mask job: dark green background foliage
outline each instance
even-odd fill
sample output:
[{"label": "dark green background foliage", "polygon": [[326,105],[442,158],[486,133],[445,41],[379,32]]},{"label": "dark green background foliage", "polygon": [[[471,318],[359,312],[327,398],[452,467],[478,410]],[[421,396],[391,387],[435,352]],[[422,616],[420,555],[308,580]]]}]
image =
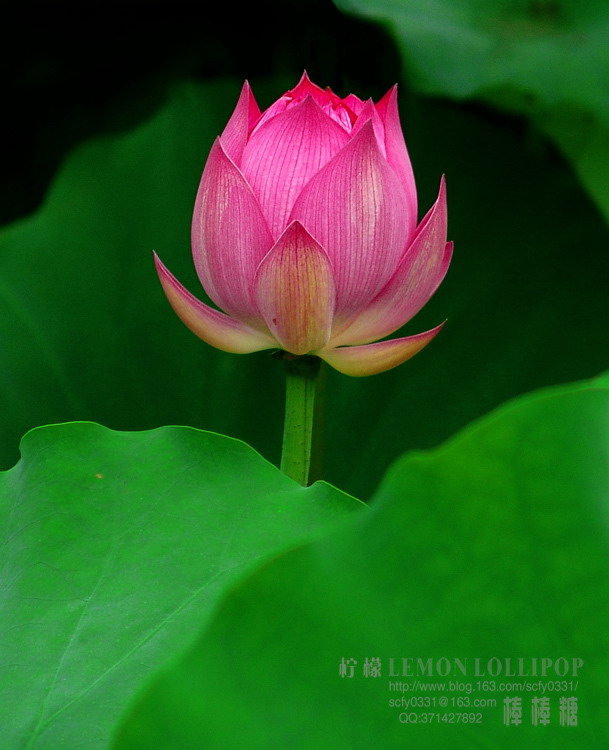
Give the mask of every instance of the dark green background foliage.
[{"label": "dark green background foliage", "polygon": [[[9,748],[108,748],[112,734],[120,748],[414,747],[606,747],[609,740],[601,715],[607,647],[606,523],[609,500],[608,379],[592,379],[609,369],[609,54],[609,6],[602,0],[437,0],[344,0],[298,3],[293,0],[236,7],[198,3],[61,6],[14,9],[5,22],[0,222],[0,445],[2,534],[0,705]],[[172,313],[153,270],[153,249],[194,293],[203,296],[191,262],[189,236],[194,196],[210,145],[230,115],[244,78],[249,78],[262,108],[295,83],[305,67],[318,84],[376,99],[398,81],[402,120],[417,180],[422,214],[434,199],[441,174],[446,174],[453,264],[440,290],[403,333],[422,331],[448,318],[440,337],[409,363],[382,375],[356,380],[325,371],[323,476],[331,484],[299,489],[270,466],[279,458],[283,391],[282,367],[267,353],[239,357],[216,351],[194,337]],[[372,656],[576,656],[586,659],[580,694],[581,726],[565,735],[558,726],[506,736],[498,708],[481,728],[436,727],[432,732],[401,726],[385,705],[385,687],[337,682],[339,658]],[[26,436],[19,464],[19,440],[30,428],[75,420],[78,424],[38,429]]]}]

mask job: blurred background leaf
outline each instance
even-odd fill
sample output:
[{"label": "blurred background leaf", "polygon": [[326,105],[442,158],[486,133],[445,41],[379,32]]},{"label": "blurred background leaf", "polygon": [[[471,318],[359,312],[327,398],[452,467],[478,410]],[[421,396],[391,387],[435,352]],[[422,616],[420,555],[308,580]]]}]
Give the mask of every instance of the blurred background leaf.
[{"label": "blurred background leaf", "polygon": [[415,0],[335,0],[337,6],[345,11],[382,22],[395,37],[403,59],[406,75],[416,90],[429,94],[488,102],[500,109],[524,114],[551,137],[571,163],[588,191],[609,221],[609,58],[606,50],[609,33],[609,11],[605,0],[438,0],[422,3]]},{"label": "blurred background leaf", "polygon": [[[605,748],[609,741],[604,700],[609,646],[606,622],[609,615],[607,513],[609,478],[609,389],[600,381],[532,393],[499,409],[433,451],[408,454],[394,464],[374,497],[372,512],[352,517],[343,529],[269,562],[228,595],[206,633],[168,672],[156,680],[125,721],[114,746],[118,750],[139,750],[156,747],[262,750],[269,747],[318,748],[497,748]],[[460,659],[468,664],[468,674],[458,679],[475,684],[474,659],[479,658],[484,672],[490,659],[544,658],[583,659],[576,686],[550,694],[550,725],[536,727],[530,720],[530,699],[539,692],[473,690],[472,698],[494,698],[497,704],[480,709],[482,725],[432,723],[406,726],[397,719],[404,707],[389,707],[389,699],[403,697],[388,685],[400,681],[401,659]],[[577,728],[559,724],[559,697],[563,695],[576,695],[579,705]],[[522,725],[504,726],[503,697],[522,696]],[[357,671],[352,679],[339,677],[340,659],[357,659]],[[375,656],[381,659],[381,676],[364,677],[363,662]],[[425,676],[423,682],[448,682],[453,676]],[[389,676],[389,659],[394,657],[398,676]],[[436,695],[465,695],[447,687]],[[430,692],[404,692],[406,699]],[[420,717],[424,709],[410,709]]]},{"label": "blurred background leaf", "polygon": [[321,482],[305,489],[287,478],[247,446],[232,439],[187,428],[166,427],[146,432],[114,432],[92,423],[73,423],[35,429],[22,440],[22,460],[11,470],[0,475],[0,496],[2,589],[0,595],[2,694],[0,709],[3,748],[106,748],[118,717],[152,674],[182,652],[192,641],[224,593],[255,566],[277,554],[326,533],[350,513],[366,506]]}]

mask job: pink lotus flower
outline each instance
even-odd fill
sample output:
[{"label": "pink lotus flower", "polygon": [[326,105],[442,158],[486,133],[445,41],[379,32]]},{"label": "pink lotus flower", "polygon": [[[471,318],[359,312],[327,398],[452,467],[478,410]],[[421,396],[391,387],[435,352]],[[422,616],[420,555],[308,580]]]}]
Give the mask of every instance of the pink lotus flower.
[{"label": "pink lotus flower", "polygon": [[224,351],[242,354],[276,347],[296,355],[315,354],[346,375],[363,376],[388,370],[413,356],[433,339],[443,324],[421,334],[378,342],[410,320],[428,301],[444,277],[451,259],[452,243],[446,243],[447,219],[444,179],[435,203],[418,226],[416,187],[399,120],[396,86],[376,104],[351,94],[344,99],[313,84],[305,73],[298,84],[261,113],[246,81],[235,110],[221,136],[216,139],[206,164],[195,204],[192,231],[193,260],[204,290],[223,313],[194,298],[155,256],[159,276],[168,299],[181,320],[201,339]]}]

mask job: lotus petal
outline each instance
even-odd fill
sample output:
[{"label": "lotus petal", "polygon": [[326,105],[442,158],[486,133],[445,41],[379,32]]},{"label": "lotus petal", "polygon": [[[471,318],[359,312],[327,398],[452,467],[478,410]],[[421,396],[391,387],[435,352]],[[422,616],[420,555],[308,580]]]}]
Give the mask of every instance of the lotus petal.
[{"label": "lotus petal", "polygon": [[368,121],[372,121],[373,129],[381,152],[386,158],[385,132],[385,128],[373,101],[370,99],[364,103],[355,123],[352,132],[352,137],[356,135],[364,126]]},{"label": "lotus petal", "polygon": [[416,225],[417,217],[417,193],[415,180],[400,121],[397,99],[397,84],[376,104],[376,108],[385,126],[385,142],[387,159],[396,172],[404,187],[408,202],[407,216],[409,224],[409,234],[413,233]]},{"label": "lotus petal", "polygon": [[220,137],[221,142],[225,152],[234,163],[239,166],[248,135],[259,118],[261,113],[248,82],[245,81],[236,107]]},{"label": "lotus petal", "polygon": [[243,152],[242,169],[244,175],[256,194],[274,237],[278,237],[286,226],[293,205],[304,186],[349,140],[349,134],[322,110],[311,97],[307,96],[303,101],[269,120],[252,134]]},{"label": "lotus petal", "polygon": [[402,186],[395,173],[383,156],[378,146],[372,122],[368,121],[357,135],[327,164],[308,182],[294,205],[290,219],[300,221],[327,252],[334,268],[337,291],[337,315],[346,317],[363,307],[377,295],[394,273],[407,242],[406,200]]},{"label": "lotus petal", "polygon": [[373,375],[394,368],[411,358],[427,345],[443,327],[443,323],[435,328],[423,333],[403,338],[394,339],[360,346],[351,346],[332,348],[317,352],[319,356],[335,369],[344,374],[356,377]]},{"label": "lotus petal", "polygon": [[247,323],[253,323],[259,316],[252,294],[255,271],[260,261],[272,246],[274,241],[255,195],[240,171],[226,154],[219,139],[216,139],[205,167],[195,204],[192,228],[192,243],[195,266],[202,284],[210,298],[228,314]]},{"label": "lotus petal", "polygon": [[305,354],[325,346],[330,336],[335,300],[335,290],[331,263],[323,249],[298,222],[292,222],[281,236],[274,247],[262,261],[256,275],[256,298],[257,304],[270,330],[285,350],[297,355]]},{"label": "lotus petal", "polygon": [[278,347],[277,343],[271,336],[250,327],[206,305],[192,295],[166,268],[155,253],[155,263],[162,286],[173,309],[185,325],[196,335],[210,345],[227,352],[243,354]]},{"label": "lotus petal", "polygon": [[333,335],[332,344],[336,346],[346,344],[362,344],[377,340],[391,334],[410,320],[427,302],[434,293],[445,276],[451,259],[453,243],[446,243],[447,221],[445,181],[442,177],[438,198],[418,228],[415,238],[388,284],[366,308],[353,317],[347,325]]}]

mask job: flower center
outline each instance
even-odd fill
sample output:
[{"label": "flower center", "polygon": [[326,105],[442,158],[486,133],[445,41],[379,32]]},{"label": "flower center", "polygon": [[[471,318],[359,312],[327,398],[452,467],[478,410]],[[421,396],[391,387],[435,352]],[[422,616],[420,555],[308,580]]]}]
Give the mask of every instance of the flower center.
[{"label": "flower center", "polygon": [[326,90],[333,98],[321,104],[321,109],[348,132],[351,131],[357,117],[350,107],[338,97],[328,88]]},{"label": "flower center", "polygon": [[309,95],[325,113],[345,130],[350,133],[357,118],[357,113],[329,88],[323,89],[312,82],[305,74],[297,85],[292,89],[288,91],[266,110],[256,124],[252,132],[257,129],[265,122],[280,113],[303,102]]}]

